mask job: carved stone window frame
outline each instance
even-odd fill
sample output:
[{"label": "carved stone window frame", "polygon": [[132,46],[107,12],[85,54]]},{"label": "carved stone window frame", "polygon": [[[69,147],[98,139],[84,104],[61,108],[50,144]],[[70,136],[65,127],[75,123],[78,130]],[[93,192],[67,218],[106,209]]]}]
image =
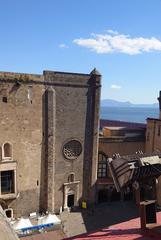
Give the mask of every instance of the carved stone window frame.
[{"label": "carved stone window frame", "polygon": [[[67,140],[66,140],[63,145],[62,148],[62,152],[65,159],[70,160],[75,160],[82,154],[82,150],[83,150],[82,144],[80,140],[75,138],[71,138]],[[73,148],[73,152],[72,149],[72,143],[77,144],[77,149],[78,148],[75,152],[75,148],[76,148],[74,145]],[[71,147],[71,149],[69,148]],[[69,151],[69,155],[68,153]],[[71,143],[71,146],[70,145]]]},{"label": "carved stone window frame", "polygon": [[73,183],[75,180],[75,174],[76,173],[72,172],[68,175],[68,183]]},{"label": "carved stone window frame", "polygon": [[[2,153],[1,159],[2,161],[6,161],[11,160],[9,161],[13,160],[13,152],[12,148],[13,150],[12,144],[8,141],[7,141],[3,143],[1,149],[1,155]],[[7,145],[9,145],[9,150],[10,154],[9,155],[11,156],[6,156],[5,151],[5,145],[9,144]]]},{"label": "carved stone window frame", "polygon": [[[12,199],[16,198],[17,194],[17,163],[15,162],[5,162],[7,163],[0,164],[0,198],[3,199]],[[5,172],[3,171],[13,171],[13,177],[14,177],[13,179],[14,183],[13,181],[14,186],[13,193],[9,193],[3,194],[1,192],[1,172]]]},{"label": "carved stone window frame", "polygon": [[80,197],[79,194],[79,189],[80,181],[73,181],[75,182],[65,183],[64,184],[64,193],[63,208],[64,210],[68,210],[69,209],[67,203],[68,199],[68,195],[73,194],[74,196],[74,206],[78,206],[79,204],[78,202]]}]

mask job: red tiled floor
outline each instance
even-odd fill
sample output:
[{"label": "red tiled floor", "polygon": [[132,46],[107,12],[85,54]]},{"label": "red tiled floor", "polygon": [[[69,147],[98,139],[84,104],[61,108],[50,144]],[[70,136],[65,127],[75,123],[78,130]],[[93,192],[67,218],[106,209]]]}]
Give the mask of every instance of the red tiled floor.
[{"label": "red tiled floor", "polygon": [[[161,231],[160,233],[153,230],[146,230],[144,231],[140,229],[140,222],[139,218],[136,218],[131,220],[114,225],[107,228],[99,229],[98,231],[90,233],[84,234],[70,238],[67,239],[70,240],[92,240],[90,239],[97,240],[111,240],[109,239],[118,240],[144,240],[161,239]],[[158,213],[157,216],[158,220],[158,224],[160,224],[161,226],[161,213]]]}]

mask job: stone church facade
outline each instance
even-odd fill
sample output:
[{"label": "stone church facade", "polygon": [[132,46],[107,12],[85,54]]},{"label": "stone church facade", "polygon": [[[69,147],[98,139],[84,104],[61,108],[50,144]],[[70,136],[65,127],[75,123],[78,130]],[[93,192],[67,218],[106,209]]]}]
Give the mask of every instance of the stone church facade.
[{"label": "stone church facade", "polygon": [[61,208],[65,209],[69,207],[79,205],[83,200],[90,204],[96,201],[97,158],[98,153],[99,117],[100,86],[101,77],[95,68],[90,74],[85,74],[45,71],[42,75],[11,73],[0,72],[0,159],[0,202],[4,209],[12,214],[16,217],[29,214],[32,212],[45,211],[58,212]]}]

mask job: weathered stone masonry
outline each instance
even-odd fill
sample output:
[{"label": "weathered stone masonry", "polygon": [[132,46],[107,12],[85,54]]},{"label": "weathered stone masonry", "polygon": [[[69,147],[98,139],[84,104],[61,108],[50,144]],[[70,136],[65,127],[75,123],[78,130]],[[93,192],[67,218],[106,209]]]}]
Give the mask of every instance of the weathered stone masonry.
[{"label": "weathered stone masonry", "polygon": [[68,205],[77,205],[83,200],[88,201],[90,203],[95,201],[95,186],[97,167],[98,129],[99,109],[100,87],[100,74],[95,70],[89,74],[80,74],[46,71],[41,75],[9,73],[0,72],[0,133],[1,156],[3,155],[4,143],[9,143],[12,147],[12,159],[2,157],[0,163],[0,170],[5,177],[1,180],[4,185],[6,179],[10,177],[11,173],[14,175],[14,192],[10,187],[9,192],[5,194],[1,183],[2,192],[0,198],[5,208],[13,208],[15,216],[25,215],[35,211],[46,210],[58,212],[60,208],[70,207]]}]

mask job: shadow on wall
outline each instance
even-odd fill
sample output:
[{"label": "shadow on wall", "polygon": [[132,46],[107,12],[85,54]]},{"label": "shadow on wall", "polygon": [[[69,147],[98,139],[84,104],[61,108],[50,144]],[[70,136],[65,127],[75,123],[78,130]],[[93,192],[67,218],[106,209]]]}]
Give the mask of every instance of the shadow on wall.
[{"label": "shadow on wall", "polygon": [[87,102],[85,130],[84,144],[83,173],[83,199],[80,199],[80,201],[84,200],[88,202],[93,202],[95,201],[94,197],[95,193],[95,188],[94,186],[92,190],[91,188],[92,168],[93,149],[94,135],[94,129],[95,113],[95,109],[96,105],[95,101],[96,89],[96,80],[95,76],[91,76],[91,77],[88,82],[89,88],[88,86],[87,97]]},{"label": "shadow on wall", "polygon": [[46,146],[45,148],[47,141],[47,137],[45,133],[47,127],[47,121],[44,120],[48,117],[47,115],[47,111],[44,110],[48,107],[47,106],[48,102],[47,101],[46,90],[42,96],[42,140],[41,157],[41,161],[40,178],[40,204],[40,212],[46,212],[47,208],[47,177],[46,173],[47,169],[47,164],[45,160],[48,156],[47,157]]}]

